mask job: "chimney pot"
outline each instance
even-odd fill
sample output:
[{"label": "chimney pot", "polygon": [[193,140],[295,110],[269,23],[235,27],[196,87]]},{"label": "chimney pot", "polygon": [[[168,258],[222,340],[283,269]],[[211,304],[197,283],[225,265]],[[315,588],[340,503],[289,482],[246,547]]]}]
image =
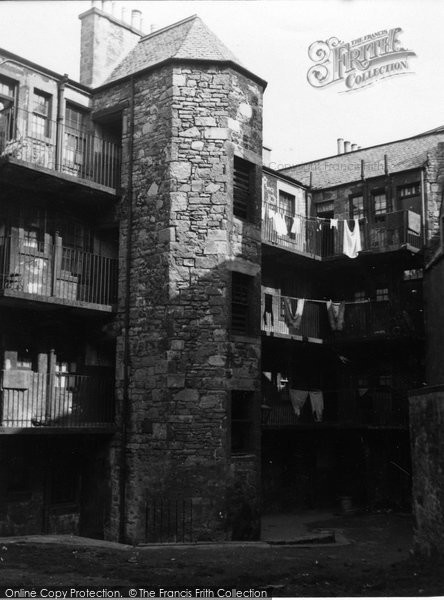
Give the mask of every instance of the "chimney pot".
[{"label": "chimney pot", "polygon": [[344,153],[344,142],[343,138],[338,138],[337,141],[337,153],[338,155]]},{"label": "chimney pot", "polygon": [[140,10],[135,9],[131,11],[131,26],[136,29],[140,31],[142,14]]},{"label": "chimney pot", "polygon": [[267,147],[268,146],[263,146],[262,151],[263,164],[268,167],[270,167],[269,166],[271,162],[271,148]]},{"label": "chimney pot", "polygon": [[151,24],[150,27],[150,33],[154,32],[155,30],[156,32],[157,26],[156,24],[155,24]]},{"label": "chimney pot", "polygon": [[127,8],[123,6],[122,5],[121,12],[121,21],[126,22],[127,22]]},{"label": "chimney pot", "polygon": [[354,151],[358,149],[358,145],[355,143],[354,142],[351,146],[351,151]]},{"label": "chimney pot", "polygon": [[117,14],[117,2],[113,1],[111,5],[111,11],[113,16],[116,16]]},{"label": "chimney pot", "polygon": [[350,141],[345,141],[344,144],[344,152],[346,153],[350,152],[350,145],[351,147]]},{"label": "chimney pot", "polygon": [[111,4],[111,0],[102,0],[102,10],[105,12],[110,12]]}]

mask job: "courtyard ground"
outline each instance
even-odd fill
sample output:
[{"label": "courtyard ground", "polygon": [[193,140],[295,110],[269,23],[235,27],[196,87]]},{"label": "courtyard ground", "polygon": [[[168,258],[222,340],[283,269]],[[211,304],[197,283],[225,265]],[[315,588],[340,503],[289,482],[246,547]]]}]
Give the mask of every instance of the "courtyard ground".
[{"label": "courtyard ground", "polygon": [[[444,565],[441,561],[415,557],[412,552],[412,518],[407,514],[384,513],[335,516],[313,512],[302,519],[296,515],[264,520],[264,537],[275,543],[232,544],[181,546],[127,546],[66,536],[15,538],[0,538],[0,591],[7,589],[29,589],[78,587],[119,589],[125,597],[130,588],[156,591],[160,588],[172,590],[218,589],[231,590],[266,589],[270,595],[291,597],[336,596],[444,596]],[[332,532],[338,543],[294,544],[297,540],[328,541]]]}]

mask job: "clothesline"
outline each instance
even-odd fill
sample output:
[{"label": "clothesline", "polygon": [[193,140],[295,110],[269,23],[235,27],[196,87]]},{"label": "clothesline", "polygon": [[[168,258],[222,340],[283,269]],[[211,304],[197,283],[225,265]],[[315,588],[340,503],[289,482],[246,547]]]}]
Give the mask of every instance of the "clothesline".
[{"label": "clothesline", "polygon": [[[296,297],[289,296],[280,294],[278,297],[285,298],[287,298],[291,300],[296,300],[303,299],[309,302],[312,302],[322,304],[326,304],[332,300],[325,300],[308,298]],[[371,303],[371,298],[367,298],[362,300],[348,301],[341,301],[345,304],[358,304]],[[273,294],[268,294],[271,295],[275,295]],[[264,293],[267,294],[267,292]]]},{"label": "clothesline", "polygon": [[[355,217],[353,217],[346,219],[336,218],[332,218],[313,216],[302,215],[297,213],[293,214],[289,214],[282,208],[270,203],[266,203],[268,209],[275,212],[279,212],[282,216],[286,216],[292,218],[298,218],[316,222],[319,221],[327,223],[331,223],[331,221],[335,221],[339,223],[353,221]],[[366,217],[361,217],[359,221],[364,223],[368,222]]]}]

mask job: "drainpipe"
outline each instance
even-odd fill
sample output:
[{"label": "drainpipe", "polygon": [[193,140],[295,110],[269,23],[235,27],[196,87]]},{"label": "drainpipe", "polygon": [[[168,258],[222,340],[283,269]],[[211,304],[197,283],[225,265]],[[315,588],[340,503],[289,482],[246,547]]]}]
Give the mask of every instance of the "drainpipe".
[{"label": "drainpipe", "polygon": [[57,117],[56,126],[56,145],[55,166],[55,170],[60,171],[62,167],[63,157],[64,124],[65,107],[64,106],[64,96],[65,86],[68,79],[68,74],[64,74],[63,78],[58,83]]},{"label": "drainpipe", "polygon": [[119,539],[120,543],[126,543],[126,485],[128,470],[126,458],[126,450],[128,435],[127,431],[129,422],[130,410],[129,402],[130,368],[130,350],[129,339],[130,317],[130,297],[131,281],[130,274],[132,250],[131,237],[133,219],[132,204],[134,131],[135,80],[131,75],[131,83],[129,127],[128,167],[127,190],[127,216],[126,249],[125,299],[124,320],[124,345],[123,368],[123,396],[121,442],[119,492],[120,496],[119,531]]},{"label": "drainpipe", "polygon": [[421,170],[421,200],[422,222],[422,227],[423,231],[422,235],[423,241],[423,245],[426,246],[427,240],[427,230],[426,209],[425,187],[424,178],[424,174],[425,166]]}]

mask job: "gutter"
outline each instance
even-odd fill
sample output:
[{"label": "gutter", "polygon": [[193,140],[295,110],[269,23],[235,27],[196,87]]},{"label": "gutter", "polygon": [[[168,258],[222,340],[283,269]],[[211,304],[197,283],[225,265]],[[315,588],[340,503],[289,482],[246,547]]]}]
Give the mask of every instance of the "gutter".
[{"label": "gutter", "polygon": [[126,456],[130,410],[129,388],[130,382],[130,348],[129,339],[130,317],[130,300],[131,280],[130,273],[132,253],[131,237],[133,218],[133,189],[133,168],[134,134],[135,79],[132,75],[131,80],[130,111],[128,161],[127,199],[126,259],[124,325],[123,387],[122,421],[119,476],[119,543],[126,543],[127,536],[126,531],[126,499],[128,467]]}]

